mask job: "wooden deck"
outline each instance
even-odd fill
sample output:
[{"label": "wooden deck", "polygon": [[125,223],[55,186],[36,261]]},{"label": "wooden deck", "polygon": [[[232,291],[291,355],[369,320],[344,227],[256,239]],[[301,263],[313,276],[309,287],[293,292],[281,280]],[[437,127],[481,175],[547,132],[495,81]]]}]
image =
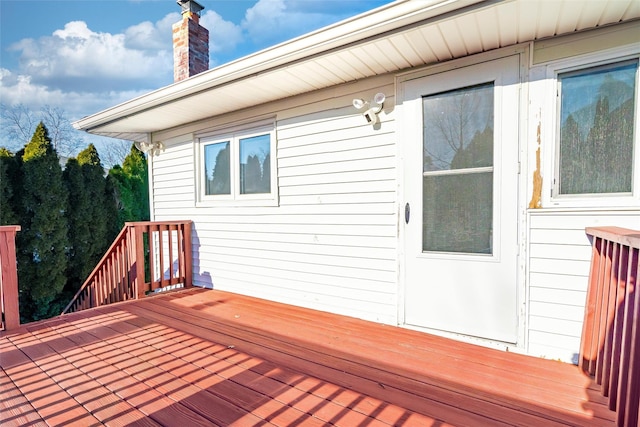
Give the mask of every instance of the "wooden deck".
[{"label": "wooden deck", "polygon": [[413,331],[217,291],[194,289],[92,309],[28,325],[0,334],[0,423],[3,427],[49,425],[248,426],[455,426],[611,426],[615,417],[590,379],[575,366],[481,347]]}]

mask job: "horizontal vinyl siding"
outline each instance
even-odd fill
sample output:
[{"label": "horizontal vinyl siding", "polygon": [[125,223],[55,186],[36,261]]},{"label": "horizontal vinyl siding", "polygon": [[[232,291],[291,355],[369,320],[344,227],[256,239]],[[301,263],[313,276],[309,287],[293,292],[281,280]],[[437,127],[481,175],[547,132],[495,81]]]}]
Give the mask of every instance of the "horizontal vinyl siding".
[{"label": "horizontal vinyl siding", "polygon": [[538,210],[530,213],[529,247],[528,254],[528,302],[529,306],[528,329],[529,354],[577,363],[590,265],[591,249],[589,240],[585,233],[585,227],[611,225],[636,229],[640,229],[640,211],[614,211],[567,212]]},{"label": "horizontal vinyl siding", "polygon": [[294,106],[281,115],[276,125],[279,204],[273,207],[240,206],[196,207],[193,147],[192,141],[174,144],[169,141],[164,152],[154,159],[154,203],[156,220],[186,218],[194,220],[194,280],[196,284],[387,323],[396,324],[397,300],[397,246],[395,124],[392,114],[381,113],[383,124],[374,130],[348,102],[323,100],[316,107],[305,105],[298,113]]},{"label": "horizontal vinyl siding", "polygon": [[[169,141],[165,141],[165,150],[152,158],[152,167],[151,174],[152,178],[153,200],[152,210],[154,211],[156,220],[173,220],[189,218],[189,213],[184,207],[193,207],[195,203],[193,146],[191,138],[184,137]],[[172,215],[167,215],[166,211],[177,207],[181,207],[180,211]]]}]

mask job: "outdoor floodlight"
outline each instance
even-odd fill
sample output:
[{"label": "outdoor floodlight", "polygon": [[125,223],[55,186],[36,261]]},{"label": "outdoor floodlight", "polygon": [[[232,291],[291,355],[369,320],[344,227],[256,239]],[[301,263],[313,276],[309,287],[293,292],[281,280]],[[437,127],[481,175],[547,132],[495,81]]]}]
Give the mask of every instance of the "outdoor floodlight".
[{"label": "outdoor floodlight", "polygon": [[384,101],[385,101],[386,97],[384,93],[380,92],[375,94],[372,102],[367,102],[359,98],[353,99],[352,103],[355,108],[359,110],[363,108],[368,105],[369,107],[363,114],[368,123],[374,125],[379,122],[378,113],[382,110]]},{"label": "outdoor floodlight", "polygon": [[144,153],[149,153],[153,156],[159,155],[160,151],[164,151],[164,144],[161,142],[146,142],[136,141],[134,144],[137,149]]}]

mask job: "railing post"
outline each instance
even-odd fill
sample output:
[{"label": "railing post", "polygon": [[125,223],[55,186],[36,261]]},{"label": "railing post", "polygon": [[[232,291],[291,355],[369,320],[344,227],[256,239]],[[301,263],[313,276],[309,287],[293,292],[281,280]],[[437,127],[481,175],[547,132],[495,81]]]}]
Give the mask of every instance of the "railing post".
[{"label": "railing post", "polygon": [[191,228],[193,222],[189,221],[184,224],[184,249],[185,276],[185,280],[184,287],[189,289],[192,285],[192,273],[193,269],[192,250],[192,241]]},{"label": "railing post", "polygon": [[3,320],[3,325],[5,330],[16,329],[20,324],[18,283],[15,241],[16,232],[21,230],[20,226],[0,226],[0,290]]},{"label": "railing post", "polygon": [[143,226],[133,223],[128,223],[125,225],[129,226],[129,241],[131,245],[129,253],[130,267],[129,280],[133,287],[135,298],[139,299],[145,297],[145,277],[143,231]]}]

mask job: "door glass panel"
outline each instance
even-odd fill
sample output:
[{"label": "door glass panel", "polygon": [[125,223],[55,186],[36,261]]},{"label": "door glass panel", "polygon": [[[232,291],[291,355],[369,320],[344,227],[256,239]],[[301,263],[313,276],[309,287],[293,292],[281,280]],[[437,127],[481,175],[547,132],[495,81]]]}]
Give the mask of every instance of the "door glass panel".
[{"label": "door glass panel", "polygon": [[445,252],[483,254],[491,254],[493,250],[493,146],[494,108],[493,82],[423,97],[423,224],[422,249],[426,252]]}]

